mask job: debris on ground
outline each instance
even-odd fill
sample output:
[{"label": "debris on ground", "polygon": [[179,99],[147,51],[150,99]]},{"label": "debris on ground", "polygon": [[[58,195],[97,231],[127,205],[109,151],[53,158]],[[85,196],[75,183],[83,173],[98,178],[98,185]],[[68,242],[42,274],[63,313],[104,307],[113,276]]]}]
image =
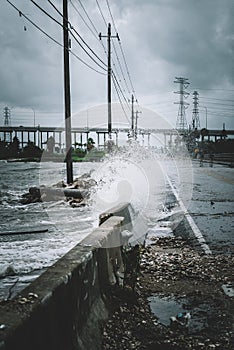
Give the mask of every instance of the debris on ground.
[{"label": "debris on ground", "polygon": [[82,206],[87,205],[87,200],[90,196],[90,189],[96,185],[96,181],[91,178],[91,171],[90,173],[86,173],[77,178],[75,178],[72,184],[66,185],[64,181],[60,181],[50,187],[43,186],[37,187],[30,187],[28,192],[22,195],[21,201],[20,199],[21,204],[28,204],[40,202],[60,201],[63,200],[69,203],[73,207],[78,207]]},{"label": "debris on ground", "polygon": [[192,349],[209,349],[230,350],[234,348],[233,327],[233,297],[228,295],[224,291],[223,285],[233,285],[233,270],[234,260],[233,256],[224,254],[212,255],[205,255],[197,251],[185,240],[179,237],[168,237],[166,238],[156,238],[153,245],[142,248],[140,263],[140,269],[135,290],[113,286],[109,299],[113,312],[112,316],[103,326],[103,349],[120,350],[132,349],[163,350],[177,349],[181,350]]}]

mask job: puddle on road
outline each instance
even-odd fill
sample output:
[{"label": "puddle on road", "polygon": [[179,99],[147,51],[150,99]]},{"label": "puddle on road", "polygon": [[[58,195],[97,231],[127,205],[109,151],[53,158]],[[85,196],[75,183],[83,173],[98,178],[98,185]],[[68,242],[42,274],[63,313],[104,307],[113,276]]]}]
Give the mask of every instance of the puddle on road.
[{"label": "puddle on road", "polygon": [[166,297],[155,295],[153,295],[147,299],[149,300],[151,311],[157,318],[159,323],[163,324],[165,326],[170,326],[170,317],[175,316],[179,313],[190,312],[191,316],[190,321],[188,325],[188,333],[195,333],[200,331],[207,326],[207,315],[209,312],[209,306],[206,304],[202,304],[190,310],[186,305],[189,303],[186,299],[182,299],[178,300],[173,297]]}]

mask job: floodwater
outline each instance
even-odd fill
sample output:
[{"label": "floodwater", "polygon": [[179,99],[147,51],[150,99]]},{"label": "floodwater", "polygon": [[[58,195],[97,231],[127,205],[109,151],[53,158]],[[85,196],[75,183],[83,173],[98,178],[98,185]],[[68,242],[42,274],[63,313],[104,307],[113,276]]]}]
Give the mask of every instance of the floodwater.
[{"label": "floodwater", "polygon": [[[133,237],[131,243],[142,241],[148,230],[156,230],[160,227],[159,220],[170,214],[173,210],[177,211],[176,200],[164,175],[167,174],[182,197],[184,202],[188,204],[192,194],[192,174],[190,161],[186,159],[176,159],[152,152],[136,144],[133,146],[109,156],[99,163],[74,163],[74,178],[90,172],[92,177],[98,183],[91,191],[91,201],[86,207],[73,208],[66,202],[47,202],[22,205],[19,201],[22,195],[28,191],[29,187],[45,185],[51,186],[66,178],[65,164],[48,162],[36,163],[9,163],[5,161],[0,161],[0,213],[1,217],[0,226],[0,298],[9,298],[9,288],[14,285],[13,296],[55,262],[97,227],[100,213],[122,202],[130,202],[132,207]],[[29,234],[13,235],[4,235],[2,233],[25,231]],[[48,232],[31,233],[36,230],[44,230]]]},{"label": "floodwater", "polygon": [[[23,193],[28,192],[29,187],[44,184],[50,184],[58,182],[65,177],[65,168],[63,163],[8,163],[1,160],[0,169],[1,176],[0,181],[1,185],[0,190],[0,215],[1,219],[0,224],[0,298],[7,296],[8,287],[17,281],[17,286],[16,290],[22,289],[25,285],[42,273],[44,269],[51,265],[61,257],[83,238],[92,231],[97,222],[97,218],[93,214],[90,207],[80,208],[73,208],[67,203],[54,203],[50,202],[22,205],[19,201]],[[86,163],[81,169],[78,164],[75,167],[75,174],[80,175],[88,171],[92,168],[92,164]],[[14,232],[21,232],[23,231],[29,232],[28,234],[12,235],[3,235],[3,233]],[[48,232],[36,233],[30,233],[37,230],[43,230]]]}]

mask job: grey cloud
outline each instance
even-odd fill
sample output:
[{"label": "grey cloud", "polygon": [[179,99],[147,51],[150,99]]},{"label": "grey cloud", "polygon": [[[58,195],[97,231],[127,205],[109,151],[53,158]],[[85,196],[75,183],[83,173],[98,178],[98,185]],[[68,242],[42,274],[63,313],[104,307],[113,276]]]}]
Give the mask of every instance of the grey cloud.
[{"label": "grey cloud", "polygon": [[[153,95],[155,90],[168,91],[173,92],[176,88],[173,83],[174,76],[186,76],[190,81],[192,86],[199,86],[203,88],[223,87],[228,84],[233,90],[233,44],[234,34],[233,25],[234,5],[232,0],[114,0],[109,1],[125,54],[133,83],[140,101],[141,96]],[[0,42],[1,46],[0,57],[0,103],[12,105],[29,105],[41,110],[51,110],[62,111],[63,105],[63,56],[62,49],[39,32],[13,10],[6,1],[2,1],[0,17]],[[71,84],[73,105],[76,110],[84,106],[106,102],[106,77],[95,73],[71,56]],[[14,0],[15,4],[34,21],[39,24],[58,41],[62,43],[62,33],[60,28],[43,15],[28,0]],[[83,37],[106,63],[107,57],[97,39],[90,31],[70,4],[69,11],[72,23]],[[88,12],[98,32],[106,33],[107,29],[99,12],[94,0],[82,1]],[[72,39],[72,50],[83,59],[95,66]],[[107,22],[111,21],[105,1],[99,1]],[[46,2],[42,1],[41,5],[45,6],[55,17],[61,21],[60,17]],[[120,60],[124,66],[117,41],[115,41]],[[57,0],[56,4],[61,11],[62,1]],[[82,12],[77,1],[73,1],[77,8]],[[123,80],[120,73],[121,82],[126,91]],[[106,48],[106,38],[102,43]],[[115,54],[112,47],[113,57],[116,61]],[[24,24],[28,30],[24,32]],[[113,35],[115,31],[112,25]],[[113,86],[113,96],[115,91]]]}]

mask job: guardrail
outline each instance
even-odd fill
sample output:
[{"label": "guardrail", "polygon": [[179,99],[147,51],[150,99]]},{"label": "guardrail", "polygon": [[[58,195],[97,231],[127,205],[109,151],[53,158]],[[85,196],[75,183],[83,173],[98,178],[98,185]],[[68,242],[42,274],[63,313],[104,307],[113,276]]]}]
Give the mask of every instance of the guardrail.
[{"label": "guardrail", "polygon": [[[234,153],[217,153],[213,155],[213,162],[215,162],[221,164],[227,164],[232,167],[234,166]],[[210,156],[209,154],[205,154],[204,158],[206,161],[210,161]]]}]

